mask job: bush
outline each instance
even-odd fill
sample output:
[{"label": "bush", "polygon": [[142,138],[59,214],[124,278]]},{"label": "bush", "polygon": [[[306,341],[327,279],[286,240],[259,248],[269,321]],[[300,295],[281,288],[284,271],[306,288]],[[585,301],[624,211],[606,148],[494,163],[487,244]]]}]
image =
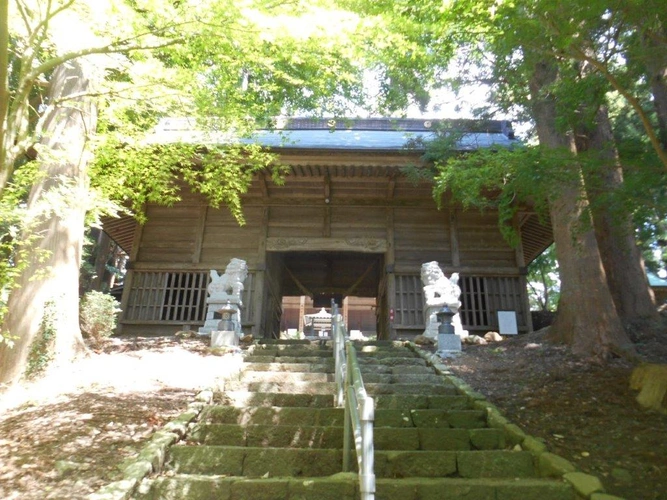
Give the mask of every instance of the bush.
[{"label": "bush", "polygon": [[85,294],[81,301],[80,310],[80,320],[82,333],[97,342],[112,335],[117,323],[117,313],[120,312],[120,304],[113,296],[97,291],[92,291]]}]

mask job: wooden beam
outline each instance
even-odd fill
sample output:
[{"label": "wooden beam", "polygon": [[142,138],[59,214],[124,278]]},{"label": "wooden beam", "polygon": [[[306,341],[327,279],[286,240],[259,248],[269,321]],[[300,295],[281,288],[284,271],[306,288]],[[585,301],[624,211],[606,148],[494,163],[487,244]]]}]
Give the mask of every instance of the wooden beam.
[{"label": "wooden beam", "polygon": [[283,266],[287,273],[302,293],[312,299],[313,297],[313,293],[305,287],[291,271],[288,267],[283,264]]},{"label": "wooden beam", "polygon": [[259,184],[262,195],[265,198],[269,198],[270,196],[268,188],[267,177],[266,179],[267,175],[263,172],[260,172],[258,175]]},{"label": "wooden beam", "polygon": [[396,182],[396,177],[395,175],[391,175],[389,179],[387,191],[387,199],[391,201],[394,197]]},{"label": "wooden beam", "polygon": [[451,252],[452,266],[456,267],[460,266],[460,251],[459,242],[458,221],[458,217],[457,210],[451,207],[449,213],[450,221],[450,240]]},{"label": "wooden beam", "polygon": [[199,263],[201,258],[202,248],[206,223],[208,209],[209,208],[205,205],[200,208],[198,223],[196,231],[195,238],[194,247],[192,257],[192,263],[195,264]]},{"label": "wooden beam", "polygon": [[352,295],[357,288],[361,284],[374,268],[376,264],[375,260],[354,283],[344,292],[344,296]]}]

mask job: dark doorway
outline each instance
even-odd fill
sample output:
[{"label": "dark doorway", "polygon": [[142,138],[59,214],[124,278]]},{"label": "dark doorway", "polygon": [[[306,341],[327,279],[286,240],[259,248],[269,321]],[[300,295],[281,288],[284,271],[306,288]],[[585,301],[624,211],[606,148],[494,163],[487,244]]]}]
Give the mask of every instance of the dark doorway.
[{"label": "dark doorway", "polygon": [[[380,302],[384,271],[384,254],[336,251],[299,251],[275,253],[271,251],[273,258],[267,259],[274,266],[280,266],[280,271],[274,268],[270,274],[280,279],[274,288],[280,290],[280,297],[290,297],[309,296],[317,307],[330,308],[332,297],[340,306],[344,297],[362,297],[373,298]],[[376,319],[376,332],[380,334],[380,327]],[[377,309],[373,309],[374,315]]]}]

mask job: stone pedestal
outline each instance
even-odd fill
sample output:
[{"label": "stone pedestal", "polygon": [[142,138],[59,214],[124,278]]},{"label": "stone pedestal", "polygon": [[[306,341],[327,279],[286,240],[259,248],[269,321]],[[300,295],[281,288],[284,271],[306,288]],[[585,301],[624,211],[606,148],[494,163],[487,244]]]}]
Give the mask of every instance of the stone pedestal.
[{"label": "stone pedestal", "polygon": [[211,332],[211,347],[235,346],[239,346],[239,338],[235,331],[215,330]]},{"label": "stone pedestal", "polygon": [[462,351],[462,346],[461,339],[458,335],[454,334],[438,334],[437,341],[437,354],[441,356],[445,355],[450,355]]}]

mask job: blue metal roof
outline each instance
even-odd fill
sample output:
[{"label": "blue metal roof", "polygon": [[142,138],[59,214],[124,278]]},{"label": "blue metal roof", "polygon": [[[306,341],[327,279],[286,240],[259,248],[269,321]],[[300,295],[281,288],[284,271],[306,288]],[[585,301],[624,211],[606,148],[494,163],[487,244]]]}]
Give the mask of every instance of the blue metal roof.
[{"label": "blue metal roof", "polygon": [[651,272],[647,272],[648,281],[650,286],[653,287],[663,287],[667,288],[667,278],[662,278],[657,275],[656,274]]},{"label": "blue metal roof", "polygon": [[[234,143],[249,144],[253,143],[273,148],[348,150],[398,150],[409,149],[410,141],[420,140],[427,141],[436,137],[432,127],[439,121],[421,120],[395,120],[383,118],[340,121],[337,125],[334,120],[300,119],[291,119],[284,122],[281,128],[259,130],[248,138],[235,137],[231,134],[207,133],[197,130],[195,123],[191,120],[170,118],[160,121],[149,141],[154,143],[195,142],[202,144],[227,144]],[[457,149],[470,150],[495,146],[508,147],[518,142],[514,137],[508,122],[487,122],[467,120],[446,122],[456,125],[461,136],[457,144]]]}]

